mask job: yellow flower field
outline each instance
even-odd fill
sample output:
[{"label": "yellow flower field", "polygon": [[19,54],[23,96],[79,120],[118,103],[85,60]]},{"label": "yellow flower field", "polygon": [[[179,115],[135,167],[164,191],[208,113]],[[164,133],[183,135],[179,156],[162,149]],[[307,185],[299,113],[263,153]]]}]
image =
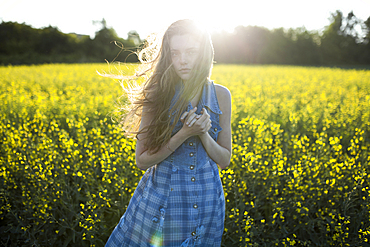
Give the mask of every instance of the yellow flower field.
[{"label": "yellow flower field", "polygon": [[[233,157],[228,169],[220,171],[227,201],[223,246],[362,246],[370,244],[370,170],[369,166],[370,136],[370,71],[288,66],[263,66],[221,65],[215,64],[212,79],[230,89],[233,97]],[[58,64],[52,65],[0,67],[0,194],[1,244],[5,246],[103,246],[113,228],[123,213],[143,172],[135,166],[135,140],[125,138],[117,122],[119,105],[126,102],[119,81],[98,76],[96,71],[129,74],[134,73],[135,65],[77,64]]]}]

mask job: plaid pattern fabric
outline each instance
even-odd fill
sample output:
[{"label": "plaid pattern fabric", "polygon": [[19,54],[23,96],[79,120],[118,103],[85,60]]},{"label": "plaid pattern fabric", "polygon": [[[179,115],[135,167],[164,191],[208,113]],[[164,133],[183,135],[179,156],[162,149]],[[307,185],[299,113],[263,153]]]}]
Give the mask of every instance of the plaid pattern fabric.
[{"label": "plaid pattern fabric", "polygon": [[[181,246],[185,247],[196,246],[220,246],[224,228],[225,208],[224,194],[216,163],[209,158],[198,136],[193,136],[187,140],[172,154],[162,162],[148,169],[140,181],[125,213],[111,235],[106,245],[107,247],[120,246],[140,247],[145,246]],[[204,86],[202,96],[198,106],[198,114],[203,107],[208,107],[212,122],[212,127],[209,133],[216,140],[221,127],[219,125],[219,114],[223,114],[219,109],[213,81]],[[176,124],[173,134],[177,132],[182,126],[181,120]],[[187,111],[192,108],[190,102]]]}]

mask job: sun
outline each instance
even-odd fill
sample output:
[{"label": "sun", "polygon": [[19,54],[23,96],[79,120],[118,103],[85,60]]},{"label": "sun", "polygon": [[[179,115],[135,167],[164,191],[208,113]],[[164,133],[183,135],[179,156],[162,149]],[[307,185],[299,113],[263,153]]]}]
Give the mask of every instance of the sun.
[{"label": "sun", "polygon": [[210,18],[201,17],[203,16],[199,16],[192,19],[202,28],[205,29],[210,33],[219,32],[225,31],[231,33],[233,32],[236,26],[232,20],[227,22],[223,21],[224,22],[212,20],[208,19]]},{"label": "sun", "polygon": [[238,0],[238,5],[236,3],[231,5],[231,7],[229,3],[237,1],[236,0],[228,0],[227,3],[218,0],[214,1],[208,0],[188,0],[186,4],[181,5],[181,8],[176,8],[176,11],[171,11],[162,17],[163,19],[170,20],[174,21],[182,19],[190,19],[195,21],[202,27],[206,28],[210,33],[219,31],[224,30],[229,32],[233,32],[234,28],[237,26],[236,23],[242,23],[240,19],[245,19],[245,15],[242,15],[239,10],[234,7],[240,5],[241,0]]}]

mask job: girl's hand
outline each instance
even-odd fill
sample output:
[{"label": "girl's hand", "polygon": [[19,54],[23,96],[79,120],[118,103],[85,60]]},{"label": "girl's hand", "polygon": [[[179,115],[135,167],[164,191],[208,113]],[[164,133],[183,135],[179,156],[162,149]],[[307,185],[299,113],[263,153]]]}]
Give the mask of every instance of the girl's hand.
[{"label": "girl's hand", "polygon": [[205,108],[202,108],[201,115],[199,119],[194,123],[194,128],[197,127],[200,129],[200,133],[197,135],[202,135],[207,134],[211,126],[212,120],[211,122],[210,116]]},{"label": "girl's hand", "polygon": [[200,118],[200,115],[196,114],[197,107],[194,107],[193,109],[188,112],[184,112],[182,116],[181,115],[180,120],[183,124],[189,126],[187,127],[191,127],[194,123],[196,120]]},{"label": "girl's hand", "polygon": [[211,127],[211,123],[210,116],[207,112],[205,108],[202,109],[201,114],[201,115],[196,114],[195,112],[197,108],[195,106],[195,108],[188,112],[186,112],[181,116],[180,120],[184,123],[183,128],[183,129],[189,136],[200,135],[206,134]]}]

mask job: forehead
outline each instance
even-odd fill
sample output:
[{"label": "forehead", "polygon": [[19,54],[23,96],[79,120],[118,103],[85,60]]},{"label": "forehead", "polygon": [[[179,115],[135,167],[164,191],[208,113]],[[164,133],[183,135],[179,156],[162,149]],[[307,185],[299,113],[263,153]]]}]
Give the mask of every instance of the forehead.
[{"label": "forehead", "polygon": [[188,34],[185,34],[181,35],[175,35],[170,38],[170,49],[173,50],[181,50],[194,49],[198,49],[200,46],[200,42],[192,36]]}]

